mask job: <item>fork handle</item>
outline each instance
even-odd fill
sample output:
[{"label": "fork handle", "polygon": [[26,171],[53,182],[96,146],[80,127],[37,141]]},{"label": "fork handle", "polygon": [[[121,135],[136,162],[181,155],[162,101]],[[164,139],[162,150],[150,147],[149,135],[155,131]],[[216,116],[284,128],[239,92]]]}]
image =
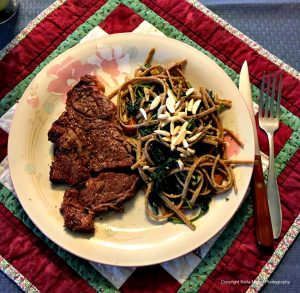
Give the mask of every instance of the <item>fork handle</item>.
[{"label": "fork handle", "polygon": [[272,228],[269,210],[267,195],[264,180],[261,157],[260,155],[255,155],[255,162],[253,171],[254,191],[254,218],[256,223],[255,226],[255,231],[258,244],[263,247],[268,249],[273,248],[273,237]]},{"label": "fork handle", "polygon": [[271,133],[267,133],[268,137],[269,145],[269,164],[268,179],[267,186],[268,202],[270,209],[270,213],[273,233],[274,239],[280,238],[279,237],[281,232],[282,226],[282,215],[280,199],[275,172],[274,163],[274,145],[273,134]]}]

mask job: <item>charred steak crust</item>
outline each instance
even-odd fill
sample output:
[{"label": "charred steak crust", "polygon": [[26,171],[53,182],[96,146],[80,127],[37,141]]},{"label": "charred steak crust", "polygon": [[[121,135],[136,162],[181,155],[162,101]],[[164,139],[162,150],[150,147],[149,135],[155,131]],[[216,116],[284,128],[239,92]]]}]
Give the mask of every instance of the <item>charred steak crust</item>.
[{"label": "charred steak crust", "polygon": [[138,188],[139,175],[132,173],[124,173],[124,169],[129,169],[134,162],[130,146],[116,124],[116,106],[104,96],[104,87],[95,76],[85,75],[80,80],[67,94],[66,109],[52,125],[48,133],[48,140],[54,144],[54,158],[50,170],[50,181],[55,184],[62,183],[73,187],[65,192],[61,208],[61,212],[64,218],[65,226],[71,230],[83,232],[92,232],[94,228],[93,220],[94,216],[102,212],[110,210],[123,211],[123,202],[135,195]]},{"label": "charred steak crust", "polygon": [[139,177],[137,174],[133,174],[110,172],[104,172],[106,173],[101,173],[95,178],[90,178],[87,180],[83,189],[76,189],[74,188],[66,190],[64,195],[63,202],[61,206],[61,212],[64,218],[64,226],[74,231],[87,232],[94,232],[94,226],[93,221],[94,217],[105,211],[114,210],[119,212],[123,212],[123,203],[134,196],[138,188],[139,181]]},{"label": "charred steak crust", "polygon": [[80,203],[78,199],[79,194],[79,190],[75,189],[70,189],[65,192],[62,204],[60,210],[63,215],[65,228],[66,227],[74,231],[87,232],[94,232],[94,221],[93,223],[94,213],[89,210]]}]

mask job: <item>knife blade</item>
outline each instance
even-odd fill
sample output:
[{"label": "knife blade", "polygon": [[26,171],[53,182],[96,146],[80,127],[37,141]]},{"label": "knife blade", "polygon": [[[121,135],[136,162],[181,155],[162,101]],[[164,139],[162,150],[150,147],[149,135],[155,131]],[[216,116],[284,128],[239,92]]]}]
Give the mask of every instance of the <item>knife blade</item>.
[{"label": "knife blade", "polygon": [[261,157],[260,152],[254,112],[253,108],[251,86],[250,82],[248,66],[247,61],[244,61],[241,69],[239,83],[239,89],[243,96],[247,106],[250,115],[253,128],[254,132],[255,148],[255,158],[252,179],[252,185],[254,186],[253,199],[254,208],[255,230],[256,237],[257,241],[260,246],[268,249],[273,248],[273,235],[271,221],[266,189],[264,180]]}]

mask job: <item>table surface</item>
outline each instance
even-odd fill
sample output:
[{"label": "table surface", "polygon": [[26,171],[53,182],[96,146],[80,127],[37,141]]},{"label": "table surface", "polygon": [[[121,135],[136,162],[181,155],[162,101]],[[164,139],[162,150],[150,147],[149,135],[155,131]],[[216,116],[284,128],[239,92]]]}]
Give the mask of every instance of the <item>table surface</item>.
[{"label": "table surface", "polygon": [[[244,33],[263,47],[285,62],[299,71],[300,69],[300,0],[257,0],[253,1],[243,0],[203,0],[201,2],[232,25]],[[280,265],[271,277],[269,281],[262,292],[274,292],[275,289],[281,292],[300,292],[300,280],[299,276],[300,266],[299,262],[300,256],[300,241],[298,237],[283,259]],[[15,17],[8,22],[0,26],[0,50],[4,47],[34,18],[47,7],[55,1],[51,0],[35,1],[31,0],[22,0],[19,10]],[[0,271],[0,292],[22,292],[17,286]],[[290,281],[289,285],[284,285],[276,284],[277,281]]]}]

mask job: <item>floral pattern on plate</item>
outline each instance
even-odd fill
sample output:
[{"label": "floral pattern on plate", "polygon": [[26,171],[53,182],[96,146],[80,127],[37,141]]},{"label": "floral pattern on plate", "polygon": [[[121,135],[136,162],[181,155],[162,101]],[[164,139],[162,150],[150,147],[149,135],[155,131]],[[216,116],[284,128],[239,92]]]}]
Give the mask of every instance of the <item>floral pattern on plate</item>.
[{"label": "floral pattern on plate", "polygon": [[63,102],[65,102],[67,92],[71,89],[74,84],[79,81],[80,77],[85,74],[95,74],[96,65],[88,64],[84,64],[78,59],[68,56],[60,63],[53,66],[47,71],[47,75],[53,78],[53,80],[49,82],[47,90],[51,93],[57,95],[62,95]]},{"label": "floral pattern on plate", "polygon": [[[47,89],[51,94],[62,96],[62,101],[65,102],[67,93],[74,85],[75,83],[79,81],[80,77],[85,74],[92,74],[96,75],[103,85],[107,88],[115,88],[124,82],[126,76],[131,73],[131,68],[129,62],[130,59],[134,58],[132,51],[133,50],[125,52],[121,46],[108,46],[98,45],[94,54],[92,54],[86,58],[86,61],[82,61],[69,56],[65,58],[62,62],[54,65],[47,71],[47,76],[51,77],[53,80],[49,82]],[[38,107],[38,101],[34,99],[29,99],[28,102],[33,107]]]},{"label": "floral pattern on plate", "polygon": [[109,46],[97,45],[97,50],[95,54],[88,57],[87,61],[91,66],[95,66],[98,68],[96,72],[98,77],[105,87],[114,88],[124,82],[125,76],[130,74],[131,68],[129,62],[131,56],[130,52],[124,52],[121,46],[115,46],[111,47]]}]

